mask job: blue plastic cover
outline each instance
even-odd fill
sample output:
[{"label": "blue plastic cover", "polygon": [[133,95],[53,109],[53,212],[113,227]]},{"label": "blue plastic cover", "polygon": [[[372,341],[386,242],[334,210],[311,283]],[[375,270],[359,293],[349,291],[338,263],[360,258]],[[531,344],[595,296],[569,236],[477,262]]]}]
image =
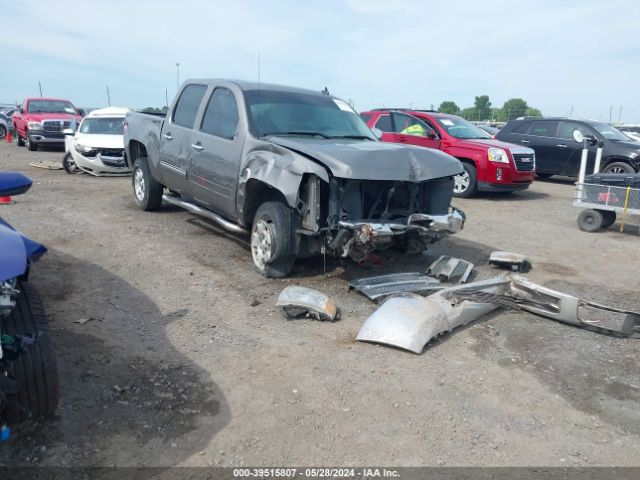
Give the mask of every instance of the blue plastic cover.
[{"label": "blue plastic cover", "polygon": [[0,172],[0,196],[9,196],[18,195],[26,192],[31,187],[32,183],[31,179],[23,174],[18,172]]},{"label": "blue plastic cover", "polygon": [[10,279],[23,274],[27,271],[28,263],[35,261],[47,251],[46,247],[32,240],[16,231],[6,222],[0,218],[0,281]]}]

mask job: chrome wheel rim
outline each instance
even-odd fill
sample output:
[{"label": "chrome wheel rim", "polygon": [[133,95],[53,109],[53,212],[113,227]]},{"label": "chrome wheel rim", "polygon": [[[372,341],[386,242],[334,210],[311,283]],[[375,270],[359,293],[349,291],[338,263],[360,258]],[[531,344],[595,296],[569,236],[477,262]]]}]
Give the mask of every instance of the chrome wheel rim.
[{"label": "chrome wheel rim", "polygon": [[134,178],[134,191],[136,198],[139,202],[143,202],[145,194],[145,185],[144,176],[142,170],[138,168],[135,173]]},{"label": "chrome wheel rim", "polygon": [[454,193],[461,193],[465,191],[469,187],[470,181],[469,173],[465,170],[463,173],[455,176],[454,179]]},{"label": "chrome wheel rim", "polygon": [[627,173],[626,169],[625,168],[616,166],[608,170],[608,173],[621,174]]},{"label": "chrome wheel rim", "polygon": [[273,257],[275,242],[272,224],[264,220],[259,220],[253,226],[251,238],[251,250],[254,263],[259,270],[264,270],[265,267]]}]

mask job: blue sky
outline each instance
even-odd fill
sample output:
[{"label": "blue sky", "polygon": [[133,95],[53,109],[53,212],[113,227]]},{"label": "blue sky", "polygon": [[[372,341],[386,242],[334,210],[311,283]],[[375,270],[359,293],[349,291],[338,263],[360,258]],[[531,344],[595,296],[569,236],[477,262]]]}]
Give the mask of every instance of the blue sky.
[{"label": "blue sky", "polygon": [[521,97],[548,115],[566,115],[573,105],[574,117],[608,120],[611,105],[615,121],[622,105],[622,121],[640,122],[640,38],[639,33],[640,3],[636,0],[529,1],[415,0],[235,1],[155,0],[151,1],[97,0],[0,0],[3,51],[0,72],[0,102],[10,102],[38,94],[38,80],[45,95],[68,98],[78,105],[98,107],[106,104],[105,85],[110,87],[112,104],[137,108],[163,105],[167,89],[170,101],[176,90],[176,62],[180,63],[180,80],[199,77],[257,79],[259,56],[261,81],[299,86],[319,90],[327,85],[332,94],[354,101],[358,111],[379,106],[409,106],[426,108],[451,99],[461,107],[472,105],[475,95],[488,94],[495,107],[512,97]]}]

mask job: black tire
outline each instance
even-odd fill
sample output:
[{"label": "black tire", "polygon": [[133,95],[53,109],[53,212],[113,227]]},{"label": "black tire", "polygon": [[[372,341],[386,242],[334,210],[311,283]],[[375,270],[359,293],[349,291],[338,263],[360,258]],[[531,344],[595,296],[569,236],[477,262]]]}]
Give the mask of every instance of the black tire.
[{"label": "black tire", "polygon": [[251,252],[255,270],[262,275],[268,278],[280,278],[287,277],[292,271],[295,261],[295,248],[296,244],[293,211],[280,201],[268,201],[259,207],[254,217],[251,234]]},{"label": "black tire", "polygon": [[537,172],[536,175],[537,178],[542,179],[547,179],[553,176],[553,174]]},{"label": "black tire", "polygon": [[26,131],[25,144],[26,146],[29,151],[35,151],[38,149],[38,145],[30,140],[28,130]]},{"label": "black tire", "polygon": [[6,137],[7,133],[7,129],[4,125],[0,125],[0,140],[4,140]]},{"label": "black tire", "polygon": [[21,388],[17,395],[8,395],[7,399],[9,403],[4,413],[5,420],[10,424],[15,424],[28,418],[45,417],[54,413],[59,401],[59,387],[58,372],[51,342],[48,324],[40,298],[35,290],[27,283],[19,281],[18,286],[20,293],[16,300],[16,305],[10,314],[0,320],[2,334],[13,336],[18,335],[38,335],[38,340],[29,346],[14,360],[8,363],[7,375],[18,382]]},{"label": "black tire", "polygon": [[603,227],[604,223],[604,218],[601,211],[590,209],[581,211],[579,215],[577,221],[579,228],[583,231],[592,233],[598,231]]},{"label": "black tire", "polygon": [[[132,185],[134,193],[134,198],[139,208],[145,211],[154,211],[159,209],[162,204],[163,186],[155,180],[151,174],[148,164],[147,158],[143,157],[138,159],[134,162],[132,174]],[[140,185],[142,190],[137,189]],[[139,186],[137,182],[142,182]]]},{"label": "black tire", "polygon": [[22,147],[26,146],[25,145],[25,143],[23,137],[22,138],[17,130],[16,131],[16,135],[17,139],[16,140],[17,146]]},{"label": "black tire", "polygon": [[609,164],[603,169],[603,173],[609,173],[628,174],[632,174],[636,173],[632,165],[624,162],[614,162]]},{"label": "black tire", "polygon": [[616,212],[614,211],[599,210],[599,211],[603,217],[603,221],[602,228],[607,228],[614,224],[616,220]]},{"label": "black tire", "polygon": [[[477,170],[474,166],[466,162],[461,162],[465,171],[461,174],[454,177],[454,188],[453,197],[467,198],[476,194],[478,189],[477,182]],[[466,181],[467,183],[466,187],[463,186]]]},{"label": "black tire", "polygon": [[76,164],[70,152],[67,152],[64,157],[62,162],[63,166],[64,169],[67,174],[73,174],[80,173],[81,171]]}]

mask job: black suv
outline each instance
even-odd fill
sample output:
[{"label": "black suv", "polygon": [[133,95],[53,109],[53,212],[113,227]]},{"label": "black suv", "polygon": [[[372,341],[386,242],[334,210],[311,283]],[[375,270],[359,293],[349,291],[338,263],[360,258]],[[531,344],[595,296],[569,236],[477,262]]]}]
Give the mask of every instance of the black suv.
[{"label": "black suv", "polygon": [[605,173],[632,173],[640,171],[640,142],[633,141],[615,128],[606,123],[559,118],[526,117],[513,120],[497,133],[496,138],[503,141],[526,146],[535,149],[537,177],[545,178],[556,175],[578,176],[583,146],[582,142],[576,140],[583,137],[588,139],[589,150],[587,172],[593,171],[597,145],[601,140],[603,144],[601,171]]}]

